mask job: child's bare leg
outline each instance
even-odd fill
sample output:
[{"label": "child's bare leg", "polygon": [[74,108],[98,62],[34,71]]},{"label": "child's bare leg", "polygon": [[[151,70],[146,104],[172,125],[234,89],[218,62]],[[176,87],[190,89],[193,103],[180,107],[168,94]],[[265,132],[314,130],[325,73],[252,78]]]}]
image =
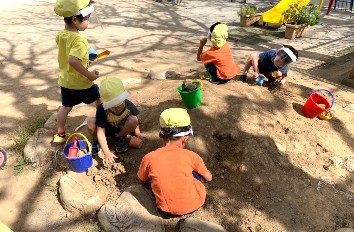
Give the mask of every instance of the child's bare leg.
[{"label": "child's bare leg", "polygon": [[101,98],[100,97],[97,101],[96,99],[96,103],[94,104],[96,104],[96,108],[98,108],[98,107],[102,102]]},{"label": "child's bare leg", "polygon": [[138,120],[137,116],[132,115],[130,116],[129,116],[124,125],[122,129],[117,133],[116,132],[116,136],[120,137],[124,137],[133,132],[134,132],[138,125]]},{"label": "child's bare leg", "polygon": [[141,139],[144,139],[144,137],[141,132],[140,129],[139,125],[138,125],[135,130],[134,132],[135,136]]},{"label": "child's bare leg", "polygon": [[89,117],[87,121],[87,128],[93,139],[93,140],[97,140],[97,133],[96,118],[94,117]]},{"label": "child's bare leg", "polygon": [[253,54],[249,55],[246,61],[243,72],[243,75],[247,75],[248,72],[250,68],[253,64],[252,59],[252,55]]},{"label": "child's bare leg", "polygon": [[57,117],[57,131],[59,132],[63,132],[65,131],[64,127],[65,127],[66,120],[68,115],[72,109],[72,107],[61,106],[58,112]]}]

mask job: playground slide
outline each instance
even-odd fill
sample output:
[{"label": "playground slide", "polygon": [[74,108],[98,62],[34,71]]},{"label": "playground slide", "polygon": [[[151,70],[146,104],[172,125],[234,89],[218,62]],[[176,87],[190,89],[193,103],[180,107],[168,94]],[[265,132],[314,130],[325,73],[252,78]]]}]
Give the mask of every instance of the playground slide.
[{"label": "playground slide", "polygon": [[279,24],[283,24],[283,18],[282,13],[286,10],[288,6],[297,2],[300,2],[301,5],[305,6],[311,1],[309,0],[281,0],[279,3],[269,10],[263,13],[262,16],[262,20],[264,23]]}]

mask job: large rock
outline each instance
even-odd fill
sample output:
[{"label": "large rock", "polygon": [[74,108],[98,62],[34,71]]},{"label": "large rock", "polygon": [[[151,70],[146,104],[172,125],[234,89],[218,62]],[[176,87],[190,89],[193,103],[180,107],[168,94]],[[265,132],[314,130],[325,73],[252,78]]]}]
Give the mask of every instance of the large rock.
[{"label": "large rock", "polygon": [[37,164],[41,162],[40,161],[44,156],[48,156],[51,152],[51,150],[52,132],[44,128],[41,128],[36,131],[28,141],[24,149],[24,155],[25,159],[33,164]]},{"label": "large rock", "polygon": [[115,204],[107,203],[103,205],[98,213],[98,218],[100,223],[104,230],[111,232],[161,232],[165,231],[162,219],[159,214],[152,193],[141,185],[135,185],[126,189],[119,198]]},{"label": "large rock", "polygon": [[104,202],[100,196],[90,177],[89,177],[84,173],[80,173],[70,172],[59,179],[59,188],[60,198],[63,206],[65,210],[72,212],[78,212],[84,215],[94,213],[101,207]]},{"label": "large rock", "polygon": [[350,80],[351,79],[354,79],[354,64],[352,68],[352,69],[349,75]]},{"label": "large rock", "polygon": [[57,126],[57,112],[54,112],[48,119],[44,125],[44,128],[50,130],[56,130]]},{"label": "large rock", "polygon": [[348,78],[344,78],[341,82],[341,84],[348,86],[352,88],[354,88],[354,78],[352,79]]},{"label": "large rock", "polygon": [[154,80],[162,80],[166,79],[166,71],[164,70],[150,70],[149,77]]},{"label": "large rock", "polygon": [[228,231],[221,226],[217,224],[210,222],[206,222],[195,218],[189,217],[189,218],[181,220],[179,223],[178,232],[226,232]]}]

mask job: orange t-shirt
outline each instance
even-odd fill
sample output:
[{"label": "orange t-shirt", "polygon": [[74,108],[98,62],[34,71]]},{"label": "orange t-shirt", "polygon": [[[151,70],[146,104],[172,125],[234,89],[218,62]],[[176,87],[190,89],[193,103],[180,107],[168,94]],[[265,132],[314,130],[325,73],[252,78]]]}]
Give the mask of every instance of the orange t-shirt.
[{"label": "orange t-shirt", "polygon": [[201,157],[197,154],[191,151],[174,146],[168,146],[166,147],[160,148],[144,156],[137,174],[140,180],[145,181],[150,178],[152,190],[156,198],[157,207],[161,210],[176,215],[183,215],[194,211],[201,207],[205,203],[206,193],[205,186],[198,180],[193,177],[192,170],[202,175],[207,174],[207,169]]},{"label": "orange t-shirt", "polygon": [[204,65],[206,65],[209,63],[213,63],[217,68],[217,74],[220,79],[223,79],[227,80],[235,77],[240,71],[240,67],[239,65],[235,63],[231,50],[227,43],[220,48],[213,47],[206,51],[200,54],[200,58]]}]

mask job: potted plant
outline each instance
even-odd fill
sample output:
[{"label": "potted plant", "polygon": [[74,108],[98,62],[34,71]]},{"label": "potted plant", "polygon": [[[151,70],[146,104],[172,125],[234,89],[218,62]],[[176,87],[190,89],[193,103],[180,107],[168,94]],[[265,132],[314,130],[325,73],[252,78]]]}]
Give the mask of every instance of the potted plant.
[{"label": "potted plant", "polygon": [[260,19],[262,14],[258,12],[257,7],[255,4],[250,4],[243,7],[238,11],[238,15],[240,16],[240,26],[242,27],[246,27],[259,22]]},{"label": "potted plant", "polygon": [[297,37],[301,37],[304,35],[305,31],[308,26],[312,26],[318,23],[320,18],[320,10],[318,6],[316,5],[307,6],[303,6],[298,3],[294,3],[296,4],[289,5],[288,9],[282,14],[283,16],[283,20],[285,24],[286,28],[285,33],[285,38],[289,39],[293,39]]}]

